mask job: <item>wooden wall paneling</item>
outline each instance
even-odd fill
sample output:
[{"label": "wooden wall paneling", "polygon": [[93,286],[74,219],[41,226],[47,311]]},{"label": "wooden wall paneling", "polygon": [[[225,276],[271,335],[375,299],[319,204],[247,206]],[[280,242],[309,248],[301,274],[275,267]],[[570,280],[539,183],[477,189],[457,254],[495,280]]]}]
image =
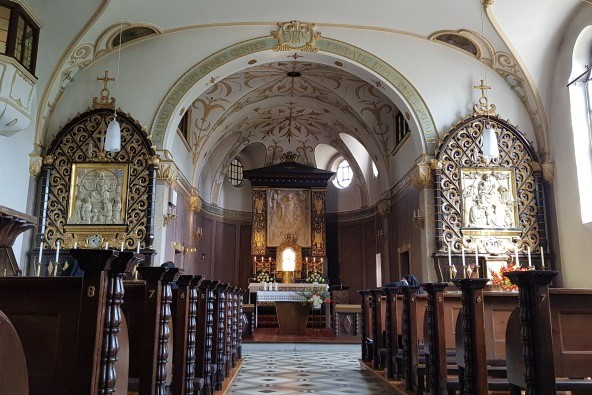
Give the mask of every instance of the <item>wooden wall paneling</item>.
[{"label": "wooden wall paneling", "polygon": [[249,278],[252,274],[251,238],[252,226],[250,225],[241,225],[239,231],[239,245],[240,243],[239,251],[238,274],[238,280],[237,284],[242,288],[246,289],[248,286]]},{"label": "wooden wall paneling", "polygon": [[235,258],[237,254],[237,225],[231,224],[216,222],[215,227],[215,237],[213,270],[213,278],[225,283],[229,283],[234,282],[234,272]]},{"label": "wooden wall paneling", "polygon": [[[373,217],[369,220],[364,223],[364,231],[362,235],[362,243],[364,255],[365,270],[369,273],[369,277],[374,279],[373,285],[376,286],[376,259],[377,249],[376,224],[375,217]],[[384,281],[381,283],[384,284]]]},{"label": "wooden wall paneling", "polygon": [[[213,274],[213,260],[214,262],[213,246],[215,241],[214,232],[214,221],[208,218],[202,217],[202,222],[203,236],[201,242],[202,249],[199,255],[199,269],[198,273],[204,276],[205,278],[214,279]],[[205,254],[205,260],[202,260],[202,254]]]},{"label": "wooden wall paneling", "polygon": [[[339,252],[339,228],[337,222],[331,221],[333,222],[327,222],[326,227],[326,249],[328,264],[328,276],[331,284],[340,284],[340,275],[342,276],[341,281],[343,285],[351,285],[345,281],[342,265],[342,261]],[[360,298],[356,293],[354,301]]]},{"label": "wooden wall paneling", "polygon": [[355,300],[357,290],[367,289],[374,287],[367,285],[376,283],[369,280],[365,268],[362,240],[362,232],[363,228],[362,224],[350,224],[340,226],[340,258],[342,273],[342,279],[344,284],[350,286],[349,293],[350,300]]}]

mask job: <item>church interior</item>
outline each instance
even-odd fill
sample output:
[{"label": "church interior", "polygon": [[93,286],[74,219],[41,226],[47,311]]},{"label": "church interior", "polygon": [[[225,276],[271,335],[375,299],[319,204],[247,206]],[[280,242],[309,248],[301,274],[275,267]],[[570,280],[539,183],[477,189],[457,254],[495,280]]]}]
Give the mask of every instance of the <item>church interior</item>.
[{"label": "church interior", "polygon": [[[223,0],[215,2],[118,0],[0,0],[0,331],[7,334],[0,347],[19,361],[0,375],[1,393],[45,393],[46,385],[58,385],[69,366],[84,371],[63,393],[210,393],[227,390],[255,343],[322,334],[323,342],[355,344],[361,369],[387,383],[394,393],[483,393],[523,389],[537,393],[592,393],[592,343],[582,335],[592,319],[592,204],[592,3],[588,0],[541,1],[479,0],[406,1],[242,2]],[[465,351],[461,361],[449,355],[455,344]],[[31,364],[30,353],[46,355]],[[254,372],[249,385],[260,385]]]}]

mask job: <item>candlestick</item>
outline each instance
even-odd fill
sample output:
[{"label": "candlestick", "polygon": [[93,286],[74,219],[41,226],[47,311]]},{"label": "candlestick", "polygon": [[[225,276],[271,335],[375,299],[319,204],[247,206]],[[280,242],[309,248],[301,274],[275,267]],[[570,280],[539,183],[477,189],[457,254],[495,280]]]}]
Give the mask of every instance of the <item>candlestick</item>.
[{"label": "candlestick", "polygon": [[545,267],[544,262],[544,251],[543,246],[540,247],[541,263],[541,270],[544,270]]},{"label": "candlestick", "polygon": [[56,251],[55,261],[56,263],[59,262],[59,258],[61,243],[59,240],[56,245],[57,246]]},{"label": "candlestick", "polygon": [[480,267],[479,266],[479,256],[478,247],[475,247],[475,260],[476,268]]},{"label": "candlestick", "polygon": [[136,253],[138,253],[139,255],[140,251],[141,241],[139,240],[138,239]]},{"label": "candlestick", "polygon": [[464,246],[461,245],[461,250],[462,260],[462,264],[464,268],[465,265],[465,253]]},{"label": "candlestick", "polygon": [[529,268],[532,268],[531,257],[531,251],[530,246],[527,246],[528,265]]},{"label": "candlestick", "polygon": [[109,249],[108,248],[109,244],[107,241],[105,244],[105,250]]},{"label": "candlestick", "polygon": [[123,252],[124,250],[124,242],[121,242],[121,244],[120,251]]},{"label": "candlestick", "polygon": [[515,261],[516,267],[520,267],[518,251],[518,247],[516,244],[515,249]]},{"label": "candlestick", "polygon": [[78,243],[76,242],[74,242],[73,249],[77,249]]},{"label": "candlestick", "polygon": [[451,248],[449,243],[445,243],[447,244],[448,256],[448,260],[449,266],[452,266],[451,253]]},{"label": "candlestick", "polygon": [[43,240],[40,244],[40,245],[38,260],[39,265],[42,261],[42,256],[44,244]]}]

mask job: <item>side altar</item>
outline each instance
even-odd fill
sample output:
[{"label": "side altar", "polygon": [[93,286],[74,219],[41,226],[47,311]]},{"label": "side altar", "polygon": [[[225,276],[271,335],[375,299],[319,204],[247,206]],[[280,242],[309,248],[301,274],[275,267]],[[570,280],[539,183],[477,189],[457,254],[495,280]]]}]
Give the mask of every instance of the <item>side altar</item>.
[{"label": "side altar", "polygon": [[[305,304],[302,292],[313,287],[323,291],[328,291],[328,284],[294,283],[275,283],[271,288],[263,283],[250,283],[248,287],[249,293],[249,304],[254,302],[255,308],[255,328],[258,324],[259,306],[264,305],[274,305],[275,307],[280,329],[280,333],[292,333],[303,334],[308,320],[308,315],[314,310]],[[330,328],[329,304],[323,304],[322,308],[325,316],[325,327]]]}]

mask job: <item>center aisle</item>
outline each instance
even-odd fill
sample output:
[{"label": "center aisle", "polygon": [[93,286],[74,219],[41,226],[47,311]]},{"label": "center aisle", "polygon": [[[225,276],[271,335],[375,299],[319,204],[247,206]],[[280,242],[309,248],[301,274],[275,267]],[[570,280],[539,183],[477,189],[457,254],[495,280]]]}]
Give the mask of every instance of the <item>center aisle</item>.
[{"label": "center aisle", "polygon": [[362,370],[359,365],[360,351],[360,345],[334,344],[304,344],[276,343],[254,344],[243,344],[243,364],[228,393],[235,395],[272,394],[276,395],[309,393],[322,394],[377,394],[396,394],[390,386]]}]

